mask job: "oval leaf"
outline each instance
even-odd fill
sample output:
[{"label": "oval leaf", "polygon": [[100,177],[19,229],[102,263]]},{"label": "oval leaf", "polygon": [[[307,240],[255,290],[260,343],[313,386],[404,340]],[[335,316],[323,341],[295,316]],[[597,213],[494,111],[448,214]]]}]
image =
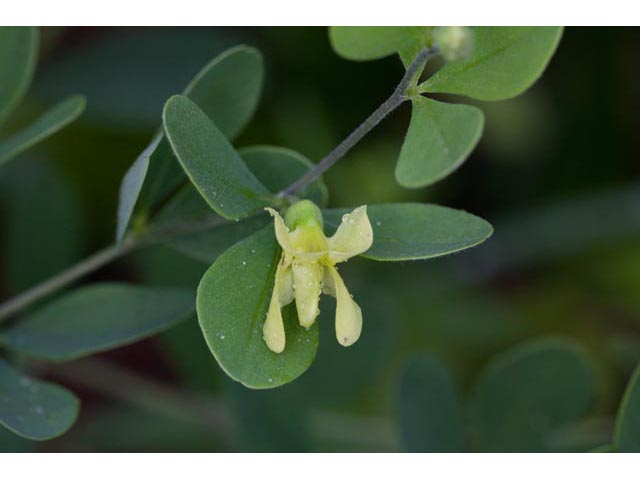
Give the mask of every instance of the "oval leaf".
[{"label": "oval leaf", "polygon": [[19,435],[34,440],[45,440],[56,437],[66,432],[73,424],[78,416],[79,408],[79,401],[71,392],[57,385],[32,379],[17,371],[0,358],[0,424]]},{"label": "oval leaf", "polygon": [[[285,148],[269,146],[253,146],[240,149],[238,153],[249,169],[263,185],[275,194],[303,175],[312,165],[308,159],[295,151]],[[190,183],[175,195],[158,213],[154,218],[156,224],[161,224],[188,219],[201,220],[214,215],[211,209]],[[304,198],[309,198],[319,205],[327,205],[329,192],[321,177],[299,195]]]},{"label": "oval leaf", "polygon": [[58,361],[64,361],[129,344],[159,332],[192,314],[194,305],[192,292],[173,289],[140,287],[124,284],[98,284],[78,289],[46,306],[0,333],[0,344],[6,347],[34,357]]},{"label": "oval leaf", "polygon": [[260,389],[277,387],[292,381],[308,369],[314,359],[318,345],[318,322],[308,331],[299,325],[293,304],[283,309],[286,335],[286,349],[278,355],[268,349],[263,339],[263,325],[273,289],[275,271],[281,252],[276,242],[273,228],[270,224],[262,230],[232,247],[219,257],[202,278],[197,292],[197,307],[198,319],[207,344],[223,370],[232,378],[250,388]]},{"label": "oval leaf", "polygon": [[391,54],[409,49],[416,45],[422,45],[426,43],[428,33],[431,27],[411,26],[334,26],[329,28],[329,36],[332,47],[337,54],[346,59],[360,61],[370,60],[382,58]]},{"label": "oval leaf", "polygon": [[200,194],[216,213],[227,219],[236,219],[244,217],[269,204],[270,193],[251,172],[243,161],[224,136],[201,110],[185,96],[175,96],[167,101],[163,115],[165,133],[181,165]]},{"label": "oval leaf", "polygon": [[[289,185],[306,173],[313,165],[311,161],[301,154],[293,150],[281,147],[260,145],[242,148],[238,152],[248,167],[263,185],[275,194]],[[328,190],[323,180],[320,176],[315,182],[297,194],[298,197],[310,199],[322,207],[328,203]]]},{"label": "oval leaf", "polygon": [[546,339],[531,342],[522,346],[516,347],[494,359],[483,373],[476,392],[475,401],[475,416],[479,447],[482,451],[497,452],[541,452],[553,450],[553,433],[585,414],[590,404],[593,386],[589,361],[582,349],[571,342],[559,339]]},{"label": "oval leaf", "polygon": [[640,452],[640,366],[634,372],[629,382],[624,394],[617,416],[615,434],[615,447],[618,451],[625,452]]},{"label": "oval leaf", "polygon": [[214,261],[230,247],[241,240],[253,234],[271,222],[271,218],[268,215],[264,214],[250,217],[239,222],[226,222],[206,230],[200,232],[187,234],[175,237],[168,241],[166,245],[183,254],[194,259],[209,263]]},{"label": "oval leaf", "polygon": [[[223,52],[202,69],[185,89],[184,94],[194,101],[229,139],[234,139],[246,125],[255,112],[261,92],[263,79],[263,63],[261,55],[255,48],[239,46]],[[139,197],[141,197],[141,208],[147,208],[183,179],[183,172],[173,157],[170,147],[160,132],[130,168],[121,184],[116,238],[121,241],[128,226]]]},{"label": "oval leaf", "polygon": [[[167,156],[171,149],[161,133],[157,133],[152,141],[138,157],[125,174],[120,185],[117,215],[116,240],[121,241],[124,237],[135,208],[145,180],[149,167],[150,159],[153,154],[162,157]],[[162,153],[158,153],[159,146]]]},{"label": "oval leaf", "polygon": [[[361,256],[374,260],[385,261],[397,261],[426,259],[449,254],[475,246],[486,240],[493,232],[491,225],[481,218],[463,211],[435,205],[412,203],[368,205],[367,211],[373,230],[373,246]],[[351,209],[333,209],[323,211],[326,225],[336,229],[344,215]]]},{"label": "oval leaf", "polygon": [[423,356],[410,361],[402,375],[401,380],[398,407],[399,422],[404,444],[409,452],[464,452],[464,433],[459,402],[453,380],[447,368],[436,358],[429,356]]},{"label": "oval leaf", "polygon": [[474,149],[481,137],[484,121],[483,113],[476,107],[458,104],[447,104],[419,96],[412,100],[413,108],[410,124],[395,171],[397,182],[408,188],[417,188],[432,184],[450,174],[462,164]]},{"label": "oval leaf", "polygon": [[13,111],[27,91],[32,78],[37,60],[38,48],[38,31],[36,27],[0,27],[0,124],[2,124]]},{"label": "oval leaf", "polygon": [[562,33],[562,27],[474,27],[475,44],[473,53],[470,58],[449,63],[418,87],[421,92],[447,93],[464,95],[482,100],[503,100],[519,95],[532,85],[542,74],[556,49]]},{"label": "oval leaf", "polygon": [[[230,246],[262,228],[272,219],[264,214],[236,222],[216,225],[209,229],[172,238],[167,245],[195,259],[211,263]],[[238,152],[249,168],[262,183],[272,192],[278,192],[304,174],[312,164],[308,159],[294,151],[284,148],[268,146],[255,146],[242,149]],[[160,222],[178,219],[182,221],[187,218],[204,219],[212,211],[191,186],[174,198],[157,217]],[[299,195],[304,198],[309,198],[319,205],[326,205],[328,201],[328,191],[321,177]]]},{"label": "oval leaf", "polygon": [[84,110],[87,102],[83,96],[76,95],[68,98],[62,101],[45,113],[33,123],[24,129],[10,137],[0,142],[0,165],[1,165],[22,152],[55,133],[79,117]]}]

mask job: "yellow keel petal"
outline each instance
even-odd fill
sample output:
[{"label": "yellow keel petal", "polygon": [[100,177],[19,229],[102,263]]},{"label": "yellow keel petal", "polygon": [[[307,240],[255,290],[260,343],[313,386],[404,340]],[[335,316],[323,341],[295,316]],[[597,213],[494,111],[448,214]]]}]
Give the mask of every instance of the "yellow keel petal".
[{"label": "yellow keel petal", "polygon": [[303,327],[308,328],[314,323],[319,313],[319,301],[322,288],[323,267],[316,263],[299,263],[295,261],[292,266],[294,290],[299,322]]},{"label": "yellow keel petal", "polygon": [[281,260],[277,268],[274,281],[274,285],[269,307],[263,327],[263,337],[269,349],[276,353],[280,353],[284,350],[286,342],[284,324],[281,309],[281,300],[280,287],[282,283],[282,279],[285,269]]},{"label": "yellow keel petal", "polygon": [[362,316],[361,309],[352,298],[336,268],[334,267],[327,267],[330,271],[332,276],[335,290],[336,300],[336,316],[335,320],[336,336],[339,343],[345,347],[353,344],[359,339],[362,328]]}]

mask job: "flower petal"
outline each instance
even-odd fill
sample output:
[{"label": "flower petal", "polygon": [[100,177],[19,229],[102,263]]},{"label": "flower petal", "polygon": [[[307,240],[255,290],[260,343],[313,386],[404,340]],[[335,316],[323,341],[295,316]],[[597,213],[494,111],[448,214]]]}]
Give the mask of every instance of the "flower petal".
[{"label": "flower petal", "polygon": [[335,298],[336,297],[335,284],[332,273],[330,268],[326,267],[323,270],[323,275],[322,292],[327,295],[329,295]]},{"label": "flower petal", "polygon": [[363,253],[370,248],[373,242],[373,231],[366,212],[366,205],[357,208],[342,217],[342,222],[333,236],[328,239],[329,254],[329,258],[334,264],[345,261],[352,257]]},{"label": "flower petal", "polygon": [[[270,207],[265,208],[274,218],[274,227],[277,240],[283,250],[290,255],[312,261],[317,259],[326,254],[326,247],[321,251],[314,251],[310,252],[305,249],[309,246],[302,232],[295,231],[291,232],[278,212]],[[313,246],[318,243],[315,234],[312,239]],[[321,238],[322,242],[324,242],[324,238]]]},{"label": "flower petal", "polygon": [[295,297],[293,285],[293,276],[292,269],[288,266],[284,267],[278,283],[279,299],[280,307],[283,307],[289,304],[293,301]]},{"label": "flower petal", "polygon": [[362,329],[362,313],[360,308],[352,298],[336,268],[334,267],[327,267],[330,271],[331,275],[333,279],[336,297],[336,317],[335,321],[336,335],[338,342],[344,346],[350,346],[358,340]]},{"label": "flower petal", "polygon": [[284,350],[286,341],[285,336],[285,332],[283,319],[281,311],[281,300],[280,287],[285,269],[282,260],[277,267],[274,281],[274,285],[269,307],[263,327],[263,337],[269,349],[276,353],[280,353]]},{"label": "flower petal", "polygon": [[267,210],[274,219],[274,224],[275,234],[278,242],[283,250],[287,252],[293,253],[293,248],[291,245],[290,236],[289,238],[290,233],[288,228],[279,213],[275,210],[268,207],[264,209]]},{"label": "flower petal", "polygon": [[292,266],[294,290],[299,322],[303,327],[307,328],[313,325],[319,313],[319,301],[322,288],[323,271],[323,267],[316,263],[305,262],[303,263],[294,261]]}]

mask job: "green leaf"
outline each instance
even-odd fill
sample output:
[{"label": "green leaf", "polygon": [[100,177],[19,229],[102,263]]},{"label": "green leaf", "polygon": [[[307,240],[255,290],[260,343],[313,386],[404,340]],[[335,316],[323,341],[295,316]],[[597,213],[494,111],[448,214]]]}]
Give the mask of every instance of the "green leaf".
[{"label": "green leaf", "polygon": [[[238,153],[249,169],[263,185],[273,193],[278,192],[303,175],[313,165],[308,159],[295,151],[284,148],[271,146],[253,146],[240,149]],[[214,215],[207,203],[197,191],[193,185],[188,184],[175,195],[171,199],[154,217],[154,224],[160,225],[175,221],[194,220],[201,220]],[[305,198],[309,198],[318,204],[323,206],[328,203],[328,191],[321,177],[299,195]]]},{"label": "green leaf", "polygon": [[[262,57],[256,49],[244,46],[240,46],[228,50],[214,59],[199,72],[185,89],[184,94],[193,100],[216,125],[227,138],[234,139],[247,124],[255,111],[258,103],[262,87],[263,71]],[[184,179],[181,168],[175,161],[170,146],[160,131],[151,143],[133,164],[123,179],[121,187],[116,236],[118,240],[122,239],[136,207],[145,209]]]},{"label": "green leaf", "polygon": [[272,223],[272,219],[267,214],[251,217],[238,222],[226,222],[201,232],[187,234],[175,237],[168,241],[166,245],[183,254],[200,261],[211,263],[230,247],[241,240],[253,234],[270,223]]},{"label": "green leaf", "polygon": [[194,303],[192,293],[183,290],[140,287],[131,285],[106,283],[78,289],[49,304],[0,333],[0,345],[34,357],[58,361],[65,361],[126,345],[152,335],[188,317],[193,311]]},{"label": "green leaf", "polygon": [[[475,246],[486,240],[493,232],[491,225],[481,218],[463,211],[441,206],[415,203],[400,203],[396,204],[387,204],[369,205],[366,210],[373,229],[373,246],[361,256],[374,260],[383,261],[397,261],[427,259],[449,254]],[[323,212],[327,226],[337,228],[344,214],[351,209],[331,209]]]},{"label": "green leaf", "polygon": [[312,452],[313,448],[309,433],[307,402],[303,391],[292,386],[282,389],[263,390],[259,391],[246,389],[239,384],[234,384],[229,391],[235,415],[238,421],[238,426],[243,440],[242,451],[261,452]]},{"label": "green leaf", "polygon": [[168,100],[165,106],[163,117],[166,135],[181,165],[198,191],[216,213],[227,219],[240,219],[270,204],[271,194],[252,173],[228,141],[201,109],[185,96],[174,96]]},{"label": "green leaf", "polygon": [[465,448],[464,441],[464,433],[459,402],[453,380],[448,370],[436,357],[423,356],[411,360],[402,375],[398,402],[400,427],[404,444],[409,452],[463,452]]},{"label": "green leaf", "polygon": [[57,385],[32,379],[15,370],[0,357],[0,424],[19,435],[34,440],[45,440],[56,437],[64,433],[72,426],[76,419],[79,411],[79,401],[71,392]]},{"label": "green leaf", "polygon": [[634,372],[627,386],[617,415],[615,432],[614,437],[615,448],[622,452],[640,452],[640,365]]},{"label": "green leaf", "polygon": [[198,73],[185,89],[184,94],[200,107],[209,117],[226,137],[231,140],[236,138],[249,122],[256,110],[261,94],[264,72],[263,61],[260,53],[257,49],[246,46],[237,46],[222,53],[213,60]]},{"label": "green leaf", "polygon": [[421,45],[425,46],[431,27],[411,26],[335,26],[329,28],[329,36],[332,47],[336,53],[346,59],[360,61],[377,59]]},{"label": "green leaf", "polygon": [[590,405],[592,393],[592,373],[588,358],[581,348],[568,340],[556,339],[544,339],[531,342],[514,348],[492,360],[481,377],[475,396],[475,417],[478,443],[481,451],[498,452],[543,452],[552,450],[553,434],[585,414]]},{"label": "green leaf", "polygon": [[13,111],[27,91],[34,72],[38,53],[38,31],[36,27],[0,27],[0,126]]},{"label": "green leaf", "polygon": [[545,69],[559,43],[563,27],[474,27],[475,44],[473,53],[469,59],[450,62],[419,86],[420,92],[461,94],[481,100],[503,100],[521,94],[537,80]]},{"label": "green leaf", "polygon": [[432,184],[449,175],[462,164],[471,153],[481,137],[485,117],[478,108],[466,105],[444,103],[418,96],[412,100],[413,108],[410,124],[395,171],[397,182],[408,188],[417,188]]},{"label": "green leaf", "polygon": [[264,342],[262,329],[273,288],[275,271],[281,252],[276,242],[273,228],[270,224],[262,230],[232,247],[219,257],[202,278],[197,295],[197,310],[199,322],[208,346],[223,370],[232,378],[250,388],[260,389],[276,387],[290,382],[306,371],[314,359],[318,345],[318,328],[317,323],[308,331],[299,325],[293,304],[283,308],[286,337],[286,348],[280,355],[270,351]]},{"label": "green leaf", "polygon": [[[211,263],[230,246],[263,228],[272,219],[265,214],[245,219],[239,222],[223,223],[199,232],[187,234],[172,238],[167,245],[195,259]],[[294,151],[284,148],[268,146],[255,146],[242,149],[238,152],[249,168],[262,183],[272,192],[278,192],[304,174],[312,164],[308,159]],[[157,217],[161,223],[163,219],[190,218],[201,220],[206,218],[207,213],[212,214],[211,210],[192,186],[177,195],[174,199]],[[319,205],[326,205],[328,201],[328,191],[321,177],[299,195],[304,198],[309,198]]]},{"label": "green leaf", "polygon": [[[296,151],[280,147],[259,145],[242,148],[238,152],[248,167],[262,184],[275,194],[289,185],[306,173],[314,165],[311,161]],[[302,198],[307,198],[324,207],[328,202],[328,190],[321,177],[312,184],[296,195]]]},{"label": "green leaf", "polygon": [[62,101],[45,113],[32,124],[10,137],[0,141],[0,166],[34,145],[52,135],[79,117],[85,108],[86,101],[83,96],[76,95],[68,98]]},{"label": "green leaf", "polygon": [[3,225],[0,231],[0,251],[3,285],[7,295],[14,295],[56,274],[81,259],[89,247],[89,238],[87,227],[86,205],[69,177],[60,172],[60,165],[45,158],[31,158],[12,164],[0,175],[0,197]]},{"label": "green leaf", "polygon": [[117,214],[116,240],[121,241],[124,237],[138,200],[148,171],[151,156],[157,153],[160,145],[160,151],[164,152],[167,157],[170,150],[166,141],[161,133],[158,133],[147,147],[143,151],[134,162],[124,176],[120,186],[119,195],[119,200]]},{"label": "green leaf", "polygon": [[617,448],[613,445],[606,444],[595,448],[589,451],[591,452],[588,453],[616,453],[618,452]]}]

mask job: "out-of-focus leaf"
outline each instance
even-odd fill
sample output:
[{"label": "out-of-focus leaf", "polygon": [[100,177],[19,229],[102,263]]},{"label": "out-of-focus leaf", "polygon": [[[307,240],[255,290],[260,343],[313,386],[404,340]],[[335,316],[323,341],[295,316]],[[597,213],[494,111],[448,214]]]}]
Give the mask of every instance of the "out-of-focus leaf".
[{"label": "out-of-focus leaf", "polygon": [[72,426],[77,417],[79,409],[79,401],[71,392],[57,385],[32,379],[15,370],[8,364],[0,358],[0,424],[19,435],[34,440],[46,440],[63,434]]},{"label": "out-of-focus leaf", "polygon": [[311,443],[308,430],[308,420],[305,414],[305,400],[295,388],[290,388],[262,391],[248,390],[237,384],[231,387],[231,396],[234,413],[238,421],[245,451],[258,452],[311,452]]},{"label": "out-of-focus leaf", "polygon": [[[479,278],[492,275],[507,268],[518,268],[538,262],[553,261],[567,258],[590,249],[622,241],[640,237],[640,217],[637,213],[637,206],[640,201],[640,185],[632,184],[627,187],[581,195],[575,198],[513,215],[496,223],[496,236],[479,250],[470,254],[476,269],[471,273]],[[599,219],[598,223],[594,223],[593,218]]]},{"label": "out-of-focus leaf", "polygon": [[[372,247],[362,255],[366,258],[382,261],[397,261],[427,259],[453,253],[477,245],[487,239],[493,232],[491,225],[482,219],[466,212],[436,205],[409,203],[389,204],[371,205],[366,208],[373,230],[374,239]],[[323,211],[327,225],[337,229],[343,215],[350,209],[333,209]]]},{"label": "out-of-focus leaf", "polygon": [[333,48],[336,53],[346,59],[360,61],[377,59],[406,50],[416,45],[425,45],[431,27],[411,26],[335,26],[329,28],[329,37]]},{"label": "out-of-focus leaf", "polygon": [[602,445],[598,447],[591,450],[590,453],[614,453],[618,452],[618,451],[615,446],[616,445],[612,445],[606,444],[607,445]]},{"label": "out-of-focus leaf", "polygon": [[398,312],[396,298],[385,289],[370,280],[366,274],[358,276],[358,269],[368,267],[372,262],[359,262],[344,269],[340,272],[363,313],[363,330],[358,342],[346,349],[336,341],[335,326],[336,300],[326,295],[321,296],[320,314],[316,322],[319,326],[319,344],[317,357],[309,371],[293,385],[286,388],[302,387],[305,399],[315,408],[338,410],[345,404],[357,401],[362,392],[374,387],[380,379],[380,372],[387,368],[398,348],[398,338],[399,322],[389,322]]},{"label": "out-of-focus leaf", "polygon": [[52,135],[79,117],[84,109],[86,104],[85,98],[81,96],[77,95],[64,100],[45,113],[29,126],[10,137],[0,141],[0,166],[34,145]]},{"label": "out-of-focus leaf", "polygon": [[[217,57],[203,68],[184,90],[184,94],[195,102],[228,139],[234,139],[248,122],[256,109],[261,92],[263,75],[262,57],[258,51],[250,47],[240,46],[228,50]],[[118,241],[123,237],[139,198],[146,209],[159,197],[178,184],[184,176],[175,160],[167,141],[160,131],[149,146],[137,159],[124,177],[121,187],[117,230],[116,234]]]},{"label": "out-of-focus leaf", "polygon": [[592,400],[592,374],[587,356],[581,348],[565,339],[544,339],[531,342],[514,348],[494,359],[485,370],[478,385],[474,402],[478,445],[481,451],[496,452],[540,452],[552,450],[552,437],[555,432],[585,414]]},{"label": "out-of-focus leaf", "polygon": [[251,39],[251,31],[234,28],[188,28],[120,28],[112,30],[103,35],[87,35],[62,54],[49,56],[45,69],[39,71],[31,91],[40,103],[53,103],[58,97],[80,92],[88,98],[88,106],[83,118],[83,126],[116,132],[147,136],[159,126],[163,105],[170,96],[182,92],[195,76],[227,51]]},{"label": "out-of-focus leaf", "polygon": [[44,307],[0,333],[0,345],[39,358],[60,361],[65,361],[131,343],[156,333],[188,317],[193,311],[194,303],[193,294],[183,290],[143,287],[124,284],[96,284],[91,286],[78,289]]},{"label": "out-of-focus leaf", "polygon": [[400,154],[395,173],[397,181],[402,185],[409,188],[417,188],[432,184],[450,174],[462,164],[474,149],[482,134],[484,119],[482,112],[474,106],[442,103],[419,96],[412,100],[413,107],[410,125]]},{"label": "out-of-focus leaf", "polygon": [[474,27],[475,43],[473,54],[467,59],[450,62],[419,86],[421,92],[461,94],[482,100],[501,100],[513,97],[525,91],[539,78],[549,62],[559,42],[562,32],[562,27]]},{"label": "out-of-focus leaf", "polygon": [[35,442],[15,434],[9,430],[0,426],[0,453],[27,453],[34,452],[36,449],[37,443]]},{"label": "out-of-focus leaf", "polygon": [[410,360],[402,375],[398,403],[398,417],[404,443],[409,452],[464,452],[464,431],[461,416],[461,410],[453,379],[445,366],[435,357],[423,356]]},{"label": "out-of-focus leaf", "polygon": [[27,91],[32,78],[37,60],[39,35],[36,27],[0,27],[0,126],[5,120],[11,114]]},{"label": "out-of-focus leaf", "polygon": [[[193,422],[149,409],[131,407],[123,404],[110,408],[95,409],[91,413],[90,421],[80,423],[64,436],[65,445],[72,445],[75,453],[94,452],[170,453],[200,453],[225,451],[225,445],[220,440],[221,433],[204,422]],[[122,434],[126,428],[126,435]]]},{"label": "out-of-focus leaf", "polygon": [[240,219],[269,204],[271,195],[264,185],[255,177],[225,137],[209,119],[201,109],[185,96],[175,96],[167,101],[163,116],[165,132],[174,152],[194,186],[215,212],[227,219]]},{"label": "out-of-focus leaf", "polygon": [[277,354],[268,349],[263,338],[263,325],[273,289],[275,272],[281,251],[276,242],[272,225],[267,227],[232,247],[219,257],[202,278],[197,295],[197,310],[199,322],[208,345],[223,370],[232,378],[250,388],[260,389],[277,387],[295,379],[309,367],[314,358],[318,345],[318,329],[317,324],[307,330],[299,325],[293,304],[283,309],[286,337],[286,347],[282,353]]},{"label": "out-of-focus leaf", "polygon": [[616,449],[622,452],[640,452],[640,366],[634,372],[625,391],[617,416],[614,442]]},{"label": "out-of-focus leaf", "polygon": [[68,179],[63,176],[47,158],[29,158],[24,161],[8,164],[0,178],[0,188],[2,192],[2,208],[5,222],[0,232],[2,251],[4,279],[10,293],[16,293],[62,270],[81,258],[84,252],[86,237],[86,226],[83,205]]},{"label": "out-of-focus leaf", "polygon": [[227,379],[221,372],[205,342],[194,312],[194,316],[159,335],[158,340],[170,361],[173,370],[179,376],[183,383],[190,388],[208,393],[213,393],[217,391],[222,379]]}]

